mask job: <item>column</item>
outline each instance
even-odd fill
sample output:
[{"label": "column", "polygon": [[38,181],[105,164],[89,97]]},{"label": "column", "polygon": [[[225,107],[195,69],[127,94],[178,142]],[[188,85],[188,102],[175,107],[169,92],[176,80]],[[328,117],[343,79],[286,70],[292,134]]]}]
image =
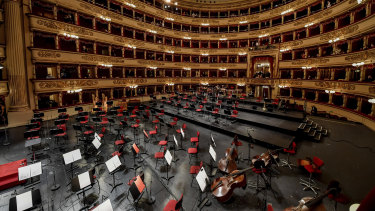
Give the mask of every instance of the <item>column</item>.
[{"label": "column", "polygon": [[318,101],[319,99],[319,91],[315,91],[315,100],[313,101]]},{"label": "column", "polygon": [[79,97],[79,103],[82,104],[82,92],[80,92],[78,93]]},{"label": "column", "polygon": [[357,99],[357,109],[355,109],[359,112],[361,112],[362,102],[362,98],[360,97],[358,98]]},{"label": "column", "polygon": [[302,89],[302,99],[306,99],[306,90],[304,89]]},{"label": "column", "polygon": [[290,93],[289,97],[293,97],[293,88],[290,88]]},{"label": "column", "polygon": [[329,99],[328,103],[331,104],[332,104],[333,94],[334,93],[329,93]]},{"label": "column", "polygon": [[61,108],[62,104],[62,92],[59,92],[58,97],[58,104]]},{"label": "column", "polygon": [[81,65],[78,65],[77,70],[78,74],[78,78],[81,78]]},{"label": "column", "polygon": [[373,117],[375,117],[375,103],[372,104],[371,114],[369,114]]},{"label": "column", "polygon": [[347,95],[343,95],[343,102],[342,107],[346,107],[347,105]]},{"label": "column", "polygon": [[345,77],[345,81],[349,81],[350,79],[350,68],[346,67],[345,70],[345,74],[346,72]]},{"label": "column", "polygon": [[9,94],[10,104],[9,111],[23,111],[29,109],[27,95],[27,85],[25,63],[25,54],[24,56],[25,48],[23,45],[23,36],[24,34],[22,29],[23,23],[21,18],[22,16],[22,12],[21,7],[22,1],[16,0],[4,0],[5,26],[6,47],[7,63],[8,80],[9,88]]}]

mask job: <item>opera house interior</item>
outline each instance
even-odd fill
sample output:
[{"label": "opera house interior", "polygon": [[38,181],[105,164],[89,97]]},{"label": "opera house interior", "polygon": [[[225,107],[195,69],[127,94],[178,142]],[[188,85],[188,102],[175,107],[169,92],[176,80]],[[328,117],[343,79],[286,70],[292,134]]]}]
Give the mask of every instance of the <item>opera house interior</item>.
[{"label": "opera house interior", "polygon": [[0,0],[0,210],[18,211],[23,210],[80,210],[101,211],[124,210],[223,210],[368,211],[375,211],[375,0]]}]

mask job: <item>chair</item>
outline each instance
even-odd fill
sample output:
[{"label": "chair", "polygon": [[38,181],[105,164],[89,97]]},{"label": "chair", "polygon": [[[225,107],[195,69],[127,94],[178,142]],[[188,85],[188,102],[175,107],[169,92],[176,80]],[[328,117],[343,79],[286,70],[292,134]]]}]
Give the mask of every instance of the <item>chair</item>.
[{"label": "chair", "polygon": [[183,108],[185,112],[187,112],[189,108],[189,103],[187,102]]},{"label": "chair", "polygon": [[[187,127],[186,123],[183,123],[182,126],[182,130],[185,131]],[[181,134],[181,129],[178,129],[175,131],[179,134]]]},{"label": "chair", "polygon": [[172,122],[168,123],[172,126],[178,125],[177,124],[178,118],[176,117],[174,117]]},{"label": "chair", "polygon": [[160,150],[163,148],[161,147],[166,147],[168,144],[168,135],[166,135],[164,140],[159,141],[158,145],[160,146]]},{"label": "chair", "polygon": [[189,172],[192,176],[191,187],[192,185],[196,174],[198,174],[203,165],[203,162],[201,161],[199,166],[191,166],[190,168],[190,172]]},{"label": "chair", "polygon": [[109,121],[107,117],[103,117],[101,123],[100,121],[100,125],[102,125],[106,126],[109,122]]},{"label": "chair", "polygon": [[155,160],[156,158],[156,163],[155,168],[156,170],[158,162],[161,158],[162,162],[164,160],[164,156],[166,151],[166,147],[165,146],[162,152],[156,152],[154,155]]},{"label": "chair", "polygon": [[196,142],[196,147],[194,147],[188,148],[189,160],[189,164],[193,155],[194,156],[198,159],[198,152],[199,142]]},{"label": "chair", "polygon": [[116,146],[123,146],[125,144],[125,140],[123,135],[121,135],[121,139],[120,140],[116,140],[115,143]]},{"label": "chair", "polygon": [[153,138],[157,139],[156,138],[158,126],[156,124],[154,128],[155,128],[155,130],[149,131],[149,135],[151,136],[150,139]]},{"label": "chair", "polygon": [[237,110],[233,110],[231,116],[229,117],[236,118],[238,117],[238,111]]},{"label": "chair", "polygon": [[[199,105],[199,108],[195,110],[197,111],[195,112],[202,113],[203,109],[203,105]],[[199,116],[203,116],[201,115],[199,114]]]},{"label": "chair", "polygon": [[179,211],[182,207],[183,194],[181,194],[181,196],[179,200],[178,201],[174,200],[170,200],[164,208],[163,211]]},{"label": "chair", "polygon": [[200,133],[201,132],[197,131],[197,137],[191,137],[191,139],[190,140],[192,144],[199,142],[199,139]]},{"label": "chair", "polygon": [[300,179],[301,180],[300,184],[304,186],[303,190],[307,190],[311,189],[316,195],[318,193],[315,191],[320,189],[314,185],[316,185],[316,184],[314,180],[312,179],[313,173],[320,174],[321,174],[321,172],[320,167],[324,165],[324,162],[320,159],[319,158],[314,156],[311,164],[303,166],[308,171],[310,175],[308,180]]},{"label": "chair", "polygon": [[291,169],[293,168],[290,166],[296,166],[293,164],[291,164],[289,159],[291,154],[294,154],[292,155],[296,154],[296,143],[294,142],[292,142],[292,147],[288,149],[283,149],[284,152],[288,154],[287,159],[288,160],[282,159],[280,160],[281,164],[281,166],[287,166]]},{"label": "chair", "polygon": [[103,126],[99,134],[99,137],[103,139],[104,141],[104,136],[106,132],[106,128],[104,127]]},{"label": "chair", "polygon": [[125,164],[125,160],[122,156],[122,155],[124,151],[124,146],[121,146],[119,150],[112,153],[111,156],[113,157],[117,155],[119,158],[123,158]]}]

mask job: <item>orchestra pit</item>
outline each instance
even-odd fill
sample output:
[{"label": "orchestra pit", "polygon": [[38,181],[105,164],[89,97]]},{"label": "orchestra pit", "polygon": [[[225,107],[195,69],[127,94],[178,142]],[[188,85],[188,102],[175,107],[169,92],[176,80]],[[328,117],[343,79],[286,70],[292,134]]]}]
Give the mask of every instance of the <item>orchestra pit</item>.
[{"label": "orchestra pit", "polygon": [[59,0],[0,0],[0,211],[42,210],[55,211],[110,211],[114,210],[165,211],[181,210],[192,211],[230,210],[279,211],[375,211],[375,0]]}]

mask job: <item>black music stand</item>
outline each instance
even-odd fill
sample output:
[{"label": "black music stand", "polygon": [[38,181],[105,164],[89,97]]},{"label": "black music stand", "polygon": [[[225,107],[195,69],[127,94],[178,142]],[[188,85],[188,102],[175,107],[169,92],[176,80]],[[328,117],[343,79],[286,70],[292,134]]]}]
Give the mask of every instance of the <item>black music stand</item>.
[{"label": "black music stand", "polygon": [[79,209],[81,210],[85,210],[89,208],[89,205],[86,205],[87,200],[85,192],[86,191],[92,188],[93,184],[95,183],[93,177],[93,171],[95,170],[92,170],[85,172],[71,179],[71,190],[77,194],[78,195],[82,193],[83,197],[82,201],[83,203],[83,208]]},{"label": "black music stand", "polygon": [[[176,162],[180,159],[178,158],[176,158],[176,152],[175,154],[177,147],[178,149],[178,142],[174,134],[173,137],[173,138],[175,145],[173,148],[173,158],[172,162]],[[167,135],[166,140],[168,143],[168,137]]]},{"label": "black music stand", "polygon": [[210,177],[211,177],[215,176],[217,172],[217,167],[216,169],[215,164],[217,159],[217,155],[215,150],[213,146],[211,144],[209,147],[209,153],[211,158],[210,160],[210,164],[209,164],[211,172]]},{"label": "black music stand", "polygon": [[120,167],[122,165],[120,160],[118,156],[117,155],[105,162],[105,163],[109,171],[110,175],[112,175],[113,179],[113,184],[109,184],[109,185],[112,186],[111,194],[115,188],[123,184],[123,183],[116,184],[115,173],[119,172],[120,170],[119,166]]},{"label": "black music stand", "polygon": [[36,118],[40,118],[44,117],[44,113],[42,112],[40,113],[34,113],[33,117]]},{"label": "black music stand", "polygon": [[[133,201],[133,205],[136,207],[139,201],[142,197],[144,192],[145,186],[145,185],[140,176],[137,176],[133,183],[131,185],[128,191],[128,195],[127,198],[131,195],[132,195]],[[130,191],[130,194],[129,193]]]},{"label": "black music stand", "polygon": [[30,210],[37,207],[42,204],[41,194],[39,189],[37,189],[35,190],[29,191],[11,198],[9,202],[9,211],[26,210]]},{"label": "black music stand", "polygon": [[146,142],[149,142],[149,137],[148,133],[144,130],[143,131],[144,138],[143,141],[144,145],[143,146],[143,152],[140,153],[143,154],[149,155],[147,149]]},{"label": "black music stand", "polygon": [[205,192],[208,185],[209,183],[210,185],[209,179],[204,169],[204,167],[202,167],[198,173],[196,177],[196,179],[198,183],[200,189],[198,199],[199,205],[198,203],[198,208],[203,208],[203,206],[210,206],[211,204],[211,203],[207,197],[207,194],[206,197],[202,199],[202,196],[204,192]]},{"label": "black music stand", "polygon": [[65,108],[58,108],[58,113],[66,113],[67,111],[67,109]]},{"label": "black music stand", "polygon": [[36,159],[35,151],[33,146],[41,143],[41,138],[37,138],[35,139],[26,140],[25,143],[25,148],[30,148],[32,152],[32,163],[35,163]]},{"label": "black music stand", "polygon": [[137,145],[135,144],[137,143],[133,143],[131,150],[132,150],[133,156],[133,167],[128,168],[134,170],[136,176],[136,170],[142,166],[137,165],[136,160],[136,158],[140,150],[139,149]]},{"label": "black music stand", "polygon": [[95,132],[97,129],[98,124],[102,121],[101,120],[99,117],[92,117],[92,119],[95,125]]},{"label": "black music stand", "polygon": [[39,177],[37,181],[34,181],[34,178],[42,174],[42,169],[41,162],[37,162],[39,163],[36,163],[18,168],[18,175],[19,181],[27,180],[30,179],[30,184],[25,187],[25,189],[28,188],[32,187],[35,185],[40,183],[40,179]]},{"label": "black music stand", "polygon": [[169,166],[171,165],[173,158],[170,152],[169,151],[168,149],[165,153],[164,158],[166,159],[167,163],[166,177],[160,177],[163,179],[167,181],[167,185],[169,184],[169,180],[173,178],[175,176],[169,176],[168,171],[169,173]]},{"label": "black music stand", "polygon": [[70,169],[66,171],[69,172],[70,170],[71,174],[71,178],[75,177],[74,176],[74,169],[78,168],[77,166],[73,167],[73,164],[74,162],[79,160],[82,159],[81,153],[79,148],[70,152],[63,154],[63,157],[65,165],[69,165],[70,163]]}]

